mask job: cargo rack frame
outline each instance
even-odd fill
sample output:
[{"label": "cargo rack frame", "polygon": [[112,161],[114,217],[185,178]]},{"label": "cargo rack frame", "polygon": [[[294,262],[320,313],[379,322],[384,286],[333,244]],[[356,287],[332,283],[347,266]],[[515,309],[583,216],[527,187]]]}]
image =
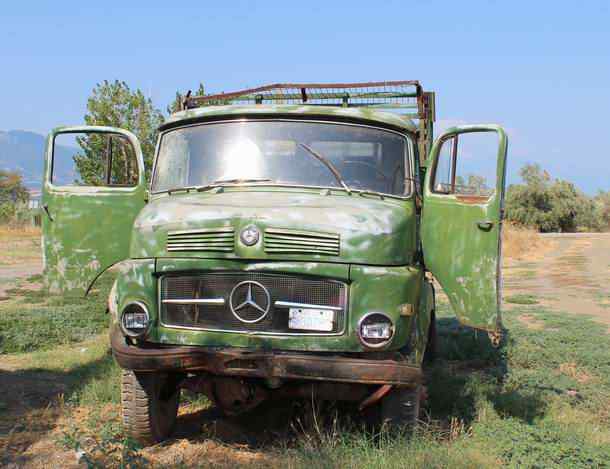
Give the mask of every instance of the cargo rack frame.
[{"label": "cargo rack frame", "polygon": [[417,135],[420,165],[424,166],[432,143],[433,133],[433,124],[435,120],[435,92],[425,92],[417,80],[350,83],[279,83],[224,93],[193,96],[190,91],[183,97],[181,110],[220,105],[260,105],[264,104],[350,107],[361,107],[382,109],[396,112],[402,110],[408,112],[399,112],[400,116],[417,121]]}]

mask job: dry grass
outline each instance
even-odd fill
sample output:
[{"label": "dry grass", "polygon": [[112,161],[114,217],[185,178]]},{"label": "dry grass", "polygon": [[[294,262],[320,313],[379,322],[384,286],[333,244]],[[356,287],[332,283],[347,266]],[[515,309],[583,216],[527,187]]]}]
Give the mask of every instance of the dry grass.
[{"label": "dry grass", "polygon": [[41,233],[40,228],[31,226],[15,227],[4,225],[0,225],[0,245],[3,249],[0,249],[0,266],[4,265],[33,264],[40,264],[41,260],[40,242],[41,238]]},{"label": "dry grass", "polygon": [[26,226],[22,226],[0,225],[0,239],[7,238],[35,237],[39,237],[41,235],[41,231],[39,227],[32,226],[30,225]]},{"label": "dry grass", "polygon": [[532,260],[539,257],[553,247],[553,240],[542,238],[537,231],[532,229],[515,225],[507,222],[503,225],[502,242],[503,256],[508,259],[528,259]]}]

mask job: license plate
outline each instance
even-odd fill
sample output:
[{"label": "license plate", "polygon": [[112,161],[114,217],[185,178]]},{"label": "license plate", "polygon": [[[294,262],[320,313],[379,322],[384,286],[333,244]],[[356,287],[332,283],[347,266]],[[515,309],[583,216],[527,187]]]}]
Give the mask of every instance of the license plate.
[{"label": "license plate", "polygon": [[333,331],[334,314],[333,310],[302,308],[289,308],[289,323],[288,325],[290,329],[323,331]]}]

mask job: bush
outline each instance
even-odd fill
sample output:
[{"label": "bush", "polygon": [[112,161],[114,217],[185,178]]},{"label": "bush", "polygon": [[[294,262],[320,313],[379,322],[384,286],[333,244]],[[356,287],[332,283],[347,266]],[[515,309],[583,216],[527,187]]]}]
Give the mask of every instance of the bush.
[{"label": "bush", "polygon": [[514,184],[509,186],[506,197],[506,218],[516,224],[534,228],[542,232],[574,232],[580,229],[599,231],[607,227],[610,220],[610,195],[602,194],[594,199],[588,197],[583,193],[572,183],[564,180],[554,179],[538,165],[524,165],[520,172],[524,184]]},{"label": "bush", "polygon": [[8,224],[13,219],[16,209],[15,204],[9,202],[0,204],[0,224]]}]

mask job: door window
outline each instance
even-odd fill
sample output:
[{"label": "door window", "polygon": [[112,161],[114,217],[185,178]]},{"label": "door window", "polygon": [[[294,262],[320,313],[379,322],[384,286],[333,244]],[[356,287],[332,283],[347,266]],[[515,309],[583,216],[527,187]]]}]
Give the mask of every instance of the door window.
[{"label": "door window", "polygon": [[498,141],[498,134],[494,132],[470,132],[451,136],[443,140],[435,169],[432,187],[433,192],[444,194],[452,194],[487,199],[494,193],[495,189]]},{"label": "door window", "polygon": [[51,178],[51,182],[58,186],[95,186],[132,187],[138,184],[138,167],[135,152],[129,140],[123,135],[103,132],[88,133],[70,132],[55,135],[54,141]]}]

